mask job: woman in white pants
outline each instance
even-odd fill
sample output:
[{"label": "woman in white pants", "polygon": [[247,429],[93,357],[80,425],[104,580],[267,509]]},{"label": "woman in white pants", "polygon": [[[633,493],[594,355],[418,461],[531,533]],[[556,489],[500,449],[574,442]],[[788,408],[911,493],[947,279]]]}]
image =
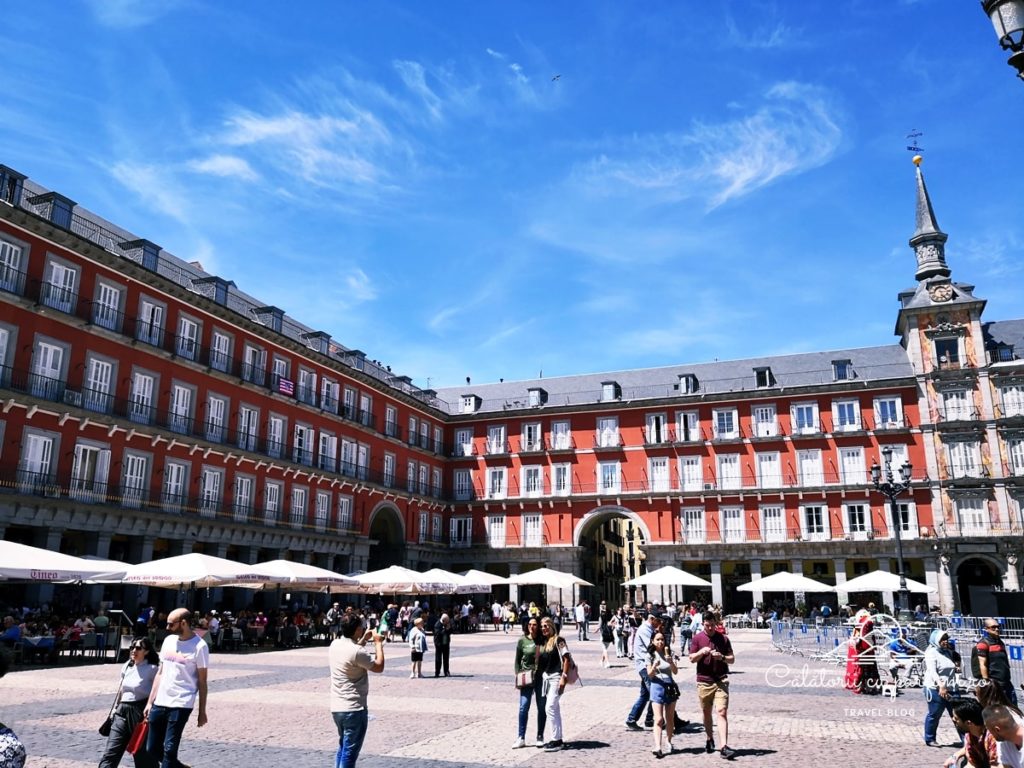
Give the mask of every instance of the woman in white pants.
[{"label": "woman in white pants", "polygon": [[558,751],[564,747],[560,706],[560,700],[567,683],[572,661],[564,639],[558,635],[553,620],[546,616],[541,619],[541,641],[538,645],[538,661],[537,668],[543,678],[543,694],[546,700],[545,709],[547,720],[551,724],[552,738],[544,747],[545,751]]}]

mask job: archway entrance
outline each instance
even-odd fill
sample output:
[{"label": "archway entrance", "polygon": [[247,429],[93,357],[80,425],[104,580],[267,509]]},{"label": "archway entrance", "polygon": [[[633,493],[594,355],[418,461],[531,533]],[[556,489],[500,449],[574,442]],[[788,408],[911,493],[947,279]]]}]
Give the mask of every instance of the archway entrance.
[{"label": "archway entrance", "polygon": [[972,615],[995,615],[996,611],[995,599],[991,588],[1002,584],[1002,577],[993,564],[981,558],[967,558],[956,568],[960,613]]},{"label": "archway entrance", "polygon": [[369,551],[367,571],[372,571],[388,567],[392,565],[404,565],[406,550],[404,531],[404,527],[397,509],[390,507],[381,507],[374,511],[371,520],[369,535],[370,539],[376,542],[370,546]]},{"label": "archway entrance", "polygon": [[636,588],[623,588],[622,583],[646,572],[645,531],[641,525],[620,509],[599,510],[583,523],[579,533],[578,543],[580,555],[578,575],[594,584],[594,588],[583,588],[577,598],[586,597],[594,610],[603,599],[613,608],[626,602],[635,603]]}]

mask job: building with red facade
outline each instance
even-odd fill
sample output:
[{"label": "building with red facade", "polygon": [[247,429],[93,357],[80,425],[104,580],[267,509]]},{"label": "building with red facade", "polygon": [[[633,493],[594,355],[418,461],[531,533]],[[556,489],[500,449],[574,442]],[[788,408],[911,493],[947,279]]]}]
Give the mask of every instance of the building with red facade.
[{"label": "building with red facade", "polygon": [[[347,572],[398,563],[413,567],[482,568],[504,575],[543,565],[577,571],[615,602],[623,575],[671,563],[703,575],[714,585],[707,597],[737,611],[766,597],[735,592],[738,585],[785,568],[837,584],[873,568],[896,570],[893,525],[902,532],[908,576],[934,586],[943,608],[970,608],[972,588],[995,584],[1017,589],[1024,460],[1024,321],[982,322],[984,302],[951,276],[927,191],[918,169],[915,286],[899,294],[895,345],[428,390],[239,290],[236,285],[121,229],[0,165],[0,530],[5,538],[64,551],[136,562],[195,550],[250,562],[285,557]],[[884,448],[913,465],[913,480],[892,521],[886,499],[874,489],[869,470]]]}]

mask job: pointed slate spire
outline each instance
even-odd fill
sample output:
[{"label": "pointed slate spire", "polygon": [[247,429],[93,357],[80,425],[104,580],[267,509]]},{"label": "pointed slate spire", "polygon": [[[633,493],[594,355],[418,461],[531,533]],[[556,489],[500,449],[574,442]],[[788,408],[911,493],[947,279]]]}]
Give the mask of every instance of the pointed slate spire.
[{"label": "pointed slate spire", "polygon": [[939,229],[920,167],[922,157],[918,155],[912,159],[916,167],[917,190],[916,229],[908,244],[914,249],[917,259],[917,269],[915,277],[919,282],[934,277],[949,277],[951,272],[945,260],[944,246],[948,236]]}]

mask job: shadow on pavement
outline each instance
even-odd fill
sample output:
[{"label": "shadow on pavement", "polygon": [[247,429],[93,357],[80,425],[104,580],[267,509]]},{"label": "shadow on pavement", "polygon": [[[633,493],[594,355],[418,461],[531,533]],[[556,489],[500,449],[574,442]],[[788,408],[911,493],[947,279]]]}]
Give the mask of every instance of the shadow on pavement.
[{"label": "shadow on pavement", "polygon": [[578,741],[566,742],[563,750],[587,750],[605,748],[609,747],[611,745],[605,742],[589,740],[580,740]]}]

